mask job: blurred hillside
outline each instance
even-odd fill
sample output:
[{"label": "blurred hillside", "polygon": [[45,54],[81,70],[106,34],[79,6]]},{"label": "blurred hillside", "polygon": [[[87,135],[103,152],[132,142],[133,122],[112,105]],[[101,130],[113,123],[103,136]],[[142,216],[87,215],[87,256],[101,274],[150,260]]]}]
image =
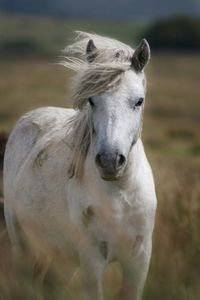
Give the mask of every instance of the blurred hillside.
[{"label": "blurred hillside", "polygon": [[59,55],[61,54],[60,50],[64,48],[72,38],[72,35],[75,30],[79,30],[93,32],[116,38],[135,46],[143,32],[146,28],[148,23],[140,21],[136,22],[118,22],[114,21],[104,22],[95,20],[91,21],[69,20],[68,21],[44,17],[26,16],[0,15],[0,57],[4,59],[7,55],[22,56],[29,54],[30,55]]},{"label": "blurred hillside", "polygon": [[200,15],[200,2],[197,0],[170,0],[166,1],[154,0],[142,0],[138,1],[132,0],[100,0],[102,1],[96,0],[56,0],[58,1],[50,0],[41,1],[39,0],[0,0],[0,11],[11,13],[24,13],[66,17],[75,18],[101,18],[110,20],[111,19],[132,19],[130,20],[141,18],[158,18],[175,14]]},{"label": "blurred hillside", "polygon": [[106,22],[95,20],[71,20],[57,19],[48,17],[19,15],[0,15],[0,59],[4,59],[8,56],[24,56],[28,55],[35,56],[53,56],[60,55],[63,48],[69,43],[75,30],[87,31],[116,38],[135,47],[144,36],[149,41],[151,48],[159,51],[174,50],[184,51],[188,50],[193,51],[200,51],[200,18],[195,17],[175,16],[154,21],[145,21],[140,20],[136,21],[106,21]]}]

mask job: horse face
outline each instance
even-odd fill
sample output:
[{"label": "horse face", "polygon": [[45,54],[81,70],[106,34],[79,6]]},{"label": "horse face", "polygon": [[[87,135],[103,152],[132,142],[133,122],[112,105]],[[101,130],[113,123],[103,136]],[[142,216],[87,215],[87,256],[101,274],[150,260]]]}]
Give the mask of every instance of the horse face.
[{"label": "horse face", "polygon": [[117,180],[122,176],[126,167],[130,151],[132,147],[137,141],[140,135],[145,90],[144,85],[144,76],[142,72],[138,74],[132,70],[130,70],[125,73],[121,83],[118,89],[107,92],[101,95],[95,96],[89,99],[92,112],[92,119],[95,136],[95,144],[94,149],[95,161],[101,176],[105,180]]}]

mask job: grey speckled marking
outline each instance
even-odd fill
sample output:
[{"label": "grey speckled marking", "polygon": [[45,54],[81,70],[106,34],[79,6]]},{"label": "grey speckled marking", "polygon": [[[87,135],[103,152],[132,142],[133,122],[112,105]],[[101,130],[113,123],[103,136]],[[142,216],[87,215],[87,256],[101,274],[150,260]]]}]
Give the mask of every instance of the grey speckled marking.
[{"label": "grey speckled marking", "polygon": [[108,243],[105,241],[100,241],[99,244],[99,249],[101,254],[105,260],[107,259],[108,255]]},{"label": "grey speckled marking", "polygon": [[93,220],[95,213],[94,215],[94,211],[92,207],[93,206],[88,206],[87,209],[82,212],[82,221],[85,227],[88,227],[89,225]]},{"label": "grey speckled marking", "polygon": [[46,160],[47,160],[48,155],[48,151],[47,153],[46,149],[42,149],[38,154],[34,162],[35,162],[36,165],[42,167],[43,162]]}]

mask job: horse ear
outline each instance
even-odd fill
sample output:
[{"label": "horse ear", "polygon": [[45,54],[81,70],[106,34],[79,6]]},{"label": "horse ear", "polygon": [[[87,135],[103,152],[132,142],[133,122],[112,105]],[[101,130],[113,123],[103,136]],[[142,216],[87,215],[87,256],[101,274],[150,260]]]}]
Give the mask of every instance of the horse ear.
[{"label": "horse ear", "polygon": [[141,72],[145,66],[148,62],[150,58],[150,48],[148,42],[147,43],[146,39],[142,39],[141,43],[140,44],[136,49],[132,57],[132,66],[137,72]]},{"label": "horse ear", "polygon": [[96,55],[96,51],[97,49],[92,39],[91,38],[88,42],[86,49],[86,55],[88,62],[91,62],[95,59]]}]

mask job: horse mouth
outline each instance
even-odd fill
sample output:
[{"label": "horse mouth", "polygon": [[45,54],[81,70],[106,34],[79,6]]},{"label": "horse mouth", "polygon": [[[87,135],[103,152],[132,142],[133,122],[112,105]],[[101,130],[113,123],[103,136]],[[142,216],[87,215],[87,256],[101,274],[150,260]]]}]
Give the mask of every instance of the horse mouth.
[{"label": "horse mouth", "polygon": [[115,176],[101,176],[101,178],[105,181],[116,181],[120,179],[120,176],[115,177],[117,176],[113,177]]},{"label": "horse mouth", "polygon": [[115,181],[120,180],[122,176],[121,172],[114,173],[106,172],[105,170],[101,169],[99,170],[101,178],[101,179],[105,181]]}]

